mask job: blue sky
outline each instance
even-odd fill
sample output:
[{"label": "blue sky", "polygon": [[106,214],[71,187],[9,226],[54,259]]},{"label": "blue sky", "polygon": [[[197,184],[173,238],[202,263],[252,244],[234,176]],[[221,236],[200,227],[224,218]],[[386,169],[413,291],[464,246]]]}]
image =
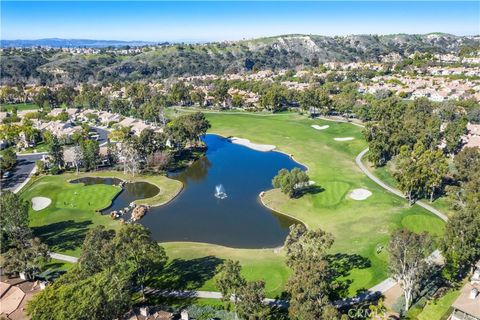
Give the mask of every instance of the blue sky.
[{"label": "blue sky", "polygon": [[1,38],[6,39],[34,39],[54,37],[66,38],[166,41],[197,41],[230,40],[295,33],[331,35],[446,32],[461,35],[480,34],[480,1],[459,2],[437,1],[417,2],[369,1],[302,2],[298,1],[238,2],[229,1],[225,2],[182,1],[178,2],[119,2],[109,1],[103,2],[91,1],[77,2],[5,1],[1,1]]}]

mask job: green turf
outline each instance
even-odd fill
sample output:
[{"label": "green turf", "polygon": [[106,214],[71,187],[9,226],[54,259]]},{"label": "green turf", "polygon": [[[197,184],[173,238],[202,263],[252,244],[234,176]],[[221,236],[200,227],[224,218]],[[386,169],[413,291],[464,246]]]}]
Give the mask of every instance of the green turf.
[{"label": "green turf", "polygon": [[445,295],[440,298],[436,300],[430,301],[417,316],[417,320],[437,320],[446,319],[446,315],[447,316],[452,304],[459,295],[461,289],[450,289]]},{"label": "green turf", "polygon": [[[322,228],[335,236],[335,243],[330,253],[337,254],[345,273],[342,278],[352,282],[345,294],[353,295],[359,290],[371,287],[387,277],[387,254],[385,249],[392,231],[405,226],[414,231],[428,231],[435,235],[441,235],[444,223],[419,206],[410,207],[405,200],[391,194],[380,187],[363,174],[354,162],[355,156],[367,146],[359,127],[350,124],[308,119],[304,116],[292,114],[270,115],[207,113],[212,126],[211,133],[247,138],[257,143],[274,144],[283,152],[293,155],[296,160],[308,166],[310,179],[322,188],[319,192],[291,200],[277,190],[268,191],[263,198],[264,202],[276,210],[302,220],[309,228]],[[252,250],[234,249],[205,244],[191,243],[166,243],[165,247],[172,262],[169,268],[178,288],[200,288],[204,290],[215,290],[212,278],[215,265],[225,258],[241,260],[246,279],[265,279],[269,297],[278,295],[283,289],[289,274],[281,253],[273,250]],[[56,220],[62,221],[84,215],[83,220],[91,221],[90,226],[101,223],[112,224],[110,218],[101,217],[92,211],[78,212],[69,212],[67,208],[61,210],[61,203],[54,213],[46,209],[49,217],[42,220],[38,217],[42,211],[33,215],[32,223],[50,224]],[[366,188],[374,194],[365,201],[354,201],[347,196],[353,188]],[[311,124],[330,125],[328,129],[320,131],[311,128]],[[353,141],[335,141],[334,137],[354,137]],[[32,196],[36,188],[26,191]]]},{"label": "green turf", "polygon": [[38,152],[48,152],[49,150],[49,145],[43,142],[41,142],[36,145],[36,146],[32,148],[28,148],[19,152],[21,154],[31,153]]},{"label": "green turf", "polygon": [[[390,186],[397,187],[398,183],[393,176],[394,168],[394,161],[390,161],[386,166],[375,168],[370,165],[370,171],[372,172],[383,181],[390,185]],[[456,210],[453,210],[452,206],[449,200],[446,196],[442,196],[431,202],[427,199],[422,199],[424,201],[448,216],[452,216]]]},{"label": "green turf", "polygon": [[[366,259],[372,266],[368,268],[350,269],[348,277],[353,280],[348,293],[353,294],[358,290],[371,287],[387,277],[387,257],[384,249],[388,242],[389,235],[393,230],[404,226],[415,231],[432,231],[436,236],[442,232],[443,222],[420,207],[416,206],[411,207],[402,199],[389,193],[374,183],[359,170],[354,161],[356,155],[367,146],[359,127],[346,123],[307,119],[306,117],[290,114],[278,116],[259,116],[248,114],[216,114],[210,113],[206,114],[212,125],[211,132],[229,136],[236,136],[247,138],[256,143],[274,144],[282,151],[293,155],[296,160],[308,166],[308,174],[324,191],[314,194],[308,194],[299,199],[291,200],[277,190],[267,192],[263,200],[278,211],[299,219],[312,228],[322,228],[332,233],[335,237],[335,243],[331,253],[341,253],[353,262],[357,254]],[[349,198],[348,193],[355,188],[367,188],[374,194],[365,201],[356,201]],[[330,125],[328,129],[319,131],[311,128],[311,124]],[[353,141],[334,141],[335,137],[355,137]],[[259,254],[258,259],[263,259]]]},{"label": "green turf", "polygon": [[[108,228],[117,229],[120,225],[119,221],[112,220],[109,216],[101,215],[98,211],[109,206],[113,198],[120,190],[119,186],[98,185],[85,186],[81,184],[72,184],[67,181],[78,178],[75,174],[65,174],[56,176],[45,176],[32,181],[21,193],[22,199],[29,201],[36,196],[42,196],[52,199],[52,205],[40,211],[29,210],[30,225],[33,229],[35,234],[39,236],[50,246],[52,251],[77,256],[79,255],[82,242],[88,229],[98,225],[104,225]],[[97,172],[93,173],[84,173],[79,176],[113,176],[129,180],[144,180],[156,184],[160,189],[159,195],[140,202],[152,205],[163,203],[177,194],[182,185],[177,181],[168,179],[163,176],[138,176],[134,178],[129,176],[125,177],[122,173],[114,172]]]},{"label": "green turf", "polygon": [[1,104],[0,107],[0,111],[2,112],[14,110],[12,109],[16,106],[18,111],[29,110],[35,110],[39,108],[36,104],[32,103],[20,103],[16,104]]},{"label": "green turf", "polygon": [[172,270],[168,273],[179,278],[175,283],[175,288],[186,289],[196,289],[208,291],[217,291],[214,284],[213,276],[215,271],[215,267],[225,259],[239,260],[242,263],[243,273],[247,280],[253,280],[262,279],[266,281],[266,292],[269,297],[274,297],[281,294],[287,279],[290,272],[284,262],[284,254],[282,250],[278,249],[263,249],[259,250],[251,249],[234,249],[221,246],[201,243],[183,242],[172,242],[161,244],[166,250],[171,261],[169,268]]}]

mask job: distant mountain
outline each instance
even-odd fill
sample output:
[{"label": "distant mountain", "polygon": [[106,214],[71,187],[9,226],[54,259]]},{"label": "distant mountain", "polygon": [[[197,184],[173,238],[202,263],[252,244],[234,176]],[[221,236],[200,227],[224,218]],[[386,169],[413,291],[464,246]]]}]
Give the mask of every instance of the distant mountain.
[{"label": "distant mountain", "polygon": [[14,47],[18,48],[35,47],[39,46],[44,47],[60,48],[77,47],[84,47],[95,48],[110,47],[133,46],[139,46],[155,44],[155,42],[141,41],[130,41],[108,40],[73,39],[47,38],[46,39],[26,40],[0,40],[0,47],[5,48]]},{"label": "distant mountain", "polygon": [[[400,60],[416,52],[445,53],[456,53],[463,47],[480,47],[480,37],[436,33],[423,35],[402,34],[388,35],[356,35],[337,37],[331,37],[316,35],[286,35],[249,40],[198,44],[174,44],[158,47],[144,52],[121,56],[113,54],[105,55],[77,54],[35,51],[31,52],[5,52],[0,59],[0,68],[2,72],[1,83],[33,82],[52,83],[57,81],[64,82],[139,80],[164,79],[173,76],[181,76],[228,73],[238,73],[254,69],[286,69],[300,67],[316,66],[321,63],[333,61],[345,62],[368,61],[393,61]],[[124,45],[131,42],[90,41],[90,45],[95,44],[111,45],[115,43]],[[88,40],[69,40],[70,45],[84,43]],[[50,39],[52,44],[55,40]]]}]

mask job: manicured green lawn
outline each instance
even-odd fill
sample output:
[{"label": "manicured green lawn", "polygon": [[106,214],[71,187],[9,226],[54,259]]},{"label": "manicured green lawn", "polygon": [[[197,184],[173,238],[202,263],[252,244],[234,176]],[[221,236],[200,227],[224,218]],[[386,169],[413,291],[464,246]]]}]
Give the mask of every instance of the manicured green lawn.
[{"label": "manicured green lawn", "polygon": [[425,306],[422,312],[418,314],[417,319],[420,320],[435,320],[446,319],[447,312],[448,312],[455,299],[459,296],[461,288],[458,289],[452,289],[448,291],[445,295],[438,299],[430,302]]},{"label": "manicured green lawn", "polygon": [[[390,161],[386,166],[377,168],[370,166],[370,171],[374,173],[377,177],[391,186],[396,187],[398,186],[398,182],[396,180],[393,176],[394,168],[392,162],[394,161]],[[441,196],[433,201],[431,204],[428,199],[424,199],[424,201],[448,216],[451,216],[456,212],[452,209],[451,204],[446,196]]]},{"label": "manicured green lawn", "polygon": [[[268,115],[207,113],[207,117],[212,125],[211,133],[247,138],[256,143],[275,144],[280,151],[293,155],[296,160],[307,166],[310,178],[322,189],[318,193],[305,195],[299,199],[289,199],[277,190],[267,191],[263,199],[266,204],[278,211],[297,218],[311,228],[321,228],[333,234],[336,242],[330,252],[339,270],[344,270],[339,278],[351,283],[342,295],[353,295],[359,290],[370,288],[388,277],[386,248],[391,232],[403,226],[417,232],[426,231],[438,236],[443,233],[443,222],[419,206],[409,206],[405,200],[391,194],[377,185],[362,173],[355,163],[355,156],[366,147],[360,128],[351,124],[309,119],[295,114]],[[281,294],[290,272],[284,263],[281,251],[272,249],[257,250],[235,249],[207,244],[177,243],[162,243],[172,261],[167,270],[172,275],[168,278],[174,288],[215,290],[213,278],[215,266],[224,258],[240,260],[245,277],[250,280],[265,279],[268,296],[272,297]],[[37,195],[51,196],[56,200],[51,207],[39,212],[31,212],[33,226],[44,225],[43,235],[56,238],[55,244],[62,247],[63,230],[69,230],[69,224],[59,228],[47,227],[53,224],[72,221],[74,227],[81,222],[85,229],[98,224],[104,224],[115,229],[118,225],[108,217],[103,217],[94,211],[104,205],[99,198],[89,205],[82,203],[82,210],[62,205],[63,199],[73,195],[64,189],[77,187],[65,186],[65,178],[49,177],[39,180],[47,179],[44,186],[35,184],[22,195],[27,199]],[[163,177],[157,184],[168,191],[153,202],[160,203],[171,198],[180,188],[170,180]],[[365,201],[352,200],[348,195],[354,188],[366,188],[374,194]],[[106,199],[111,199],[115,191],[110,188],[101,191]],[[311,128],[311,124],[330,125],[328,129],[319,131]],[[70,252],[78,255],[78,241],[75,248],[67,249],[59,247],[59,251]],[[354,137],[352,141],[334,141],[338,137]],[[60,190],[68,193],[59,200]]]},{"label": "manicured green lawn", "polygon": [[7,111],[11,111],[16,106],[18,111],[29,110],[35,110],[39,108],[38,105],[37,105],[33,103],[20,103],[18,104],[1,104],[0,107],[0,111],[2,112]]},{"label": "manicured green lawn", "polygon": [[48,144],[44,143],[45,142],[41,142],[36,145],[36,146],[32,148],[28,148],[24,150],[19,152],[21,154],[37,152],[47,152],[49,151],[49,147]]},{"label": "manicured green lawn", "polygon": [[[335,244],[331,251],[342,255],[342,263],[347,270],[344,277],[353,280],[348,290],[348,294],[354,294],[359,290],[371,287],[387,277],[387,256],[385,250],[388,243],[389,235],[395,228],[406,227],[416,231],[429,231],[436,235],[442,234],[443,222],[420,207],[416,206],[410,207],[404,200],[389,193],[378,186],[364,175],[355,164],[354,159],[357,154],[366,147],[360,128],[350,124],[308,119],[302,116],[287,114],[279,116],[259,116],[251,114],[233,114],[207,113],[212,126],[211,132],[229,136],[236,136],[247,138],[256,143],[274,144],[282,151],[293,155],[296,160],[308,166],[308,174],[324,191],[314,194],[308,194],[299,199],[290,200],[277,190],[268,191],[263,200],[272,208],[301,220],[310,228],[321,228],[330,232],[335,236]],[[269,287],[282,287],[288,274],[283,264],[277,266],[268,273],[252,272],[251,265],[258,269],[262,264],[264,252],[256,251],[249,261],[243,261],[246,275],[252,279],[256,277],[265,279]],[[179,252],[174,251],[179,244],[168,244],[167,253],[171,256],[188,258],[193,254],[197,255],[205,250],[204,244],[200,249],[196,244],[182,244]],[[354,201],[347,196],[353,188],[366,188],[374,194],[365,201]],[[330,125],[328,129],[319,131],[311,128],[311,124]],[[335,137],[355,137],[353,141],[334,141]],[[231,255],[237,255],[237,250],[229,249]],[[274,272],[278,277],[272,279]]]},{"label": "manicured green lawn", "polygon": [[46,208],[37,212],[30,208],[29,214],[30,220],[30,225],[33,229],[35,234],[39,236],[50,246],[52,251],[77,256],[79,255],[82,242],[88,229],[102,224],[108,228],[116,229],[120,227],[120,223],[105,215],[101,215],[98,211],[109,206],[113,198],[120,190],[119,186],[98,185],[85,186],[81,184],[72,184],[67,181],[83,176],[107,176],[139,181],[144,180],[156,184],[160,189],[160,193],[155,197],[140,201],[152,205],[161,204],[176,195],[181,188],[181,183],[162,176],[140,176],[133,178],[129,176],[125,177],[121,172],[88,172],[77,176],[73,174],[66,174],[55,176],[44,176],[32,181],[20,194],[23,199],[29,201],[36,196],[49,197],[53,202]]},{"label": "manicured green lawn", "polygon": [[287,279],[290,272],[284,262],[284,254],[282,249],[263,249],[259,250],[251,249],[235,249],[211,244],[184,242],[171,242],[161,244],[166,250],[171,262],[169,266],[170,274],[177,278],[181,285],[174,281],[174,286],[180,289],[196,289],[208,291],[217,291],[214,282],[213,277],[215,273],[215,267],[225,259],[239,260],[241,262],[243,273],[247,280],[253,280],[262,279],[266,281],[266,292],[269,297],[274,297],[281,294]]}]

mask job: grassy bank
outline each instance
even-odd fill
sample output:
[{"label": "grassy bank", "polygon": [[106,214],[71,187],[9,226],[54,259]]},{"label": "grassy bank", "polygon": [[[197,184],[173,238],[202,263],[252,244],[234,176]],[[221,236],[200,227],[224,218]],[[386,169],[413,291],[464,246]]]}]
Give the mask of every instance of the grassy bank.
[{"label": "grassy bank", "polygon": [[66,174],[55,176],[45,176],[33,179],[21,193],[22,199],[29,201],[36,196],[49,197],[53,202],[46,208],[37,212],[30,208],[29,214],[30,224],[36,235],[41,237],[50,247],[52,251],[71,255],[78,256],[85,235],[88,230],[98,225],[103,225],[114,230],[120,227],[120,223],[105,215],[101,215],[98,211],[109,206],[112,200],[121,189],[117,186],[72,184],[67,181],[86,176],[102,176],[115,177],[131,181],[146,181],[158,186],[160,190],[159,194],[152,198],[143,200],[140,202],[151,205],[157,205],[169,201],[181,190],[181,183],[162,176],[124,176],[121,172],[108,171],[104,172],[93,172],[83,173],[78,176],[74,174]]},{"label": "grassy bank", "polygon": [[[208,113],[207,117],[212,125],[211,131],[226,136],[236,136],[249,139],[254,143],[275,144],[279,150],[292,155],[295,159],[308,167],[309,177],[321,188],[298,199],[289,199],[277,190],[268,190],[263,199],[268,206],[302,221],[310,228],[322,228],[335,236],[335,243],[330,253],[342,280],[348,285],[343,295],[354,295],[357,291],[369,288],[388,277],[386,248],[391,232],[403,226],[416,232],[427,231],[439,237],[443,232],[443,222],[419,206],[409,206],[405,200],[389,193],[370,180],[355,164],[355,156],[367,146],[359,127],[346,123],[308,119],[304,116],[293,114],[269,115]],[[250,280],[265,279],[268,296],[272,297],[281,293],[287,280],[289,271],[285,265],[281,251],[272,249],[257,250],[235,249],[207,244],[173,242],[163,244],[171,261],[169,268],[173,288],[215,290],[213,278],[215,266],[224,259],[240,260],[245,277]],[[68,230],[84,229],[83,233],[94,225],[104,224],[112,228],[118,227],[118,223],[95,212],[104,206],[118,191],[111,187],[95,190],[79,185],[67,184],[68,174],[57,177],[46,177],[34,182],[22,195],[26,200],[36,195],[52,197],[55,201],[49,208],[38,212],[31,212],[31,223],[45,239],[54,238],[52,242],[59,251],[78,255],[79,242],[69,241],[77,234]],[[160,176],[138,177],[131,179],[150,181],[166,192],[143,203],[160,204],[172,198],[181,188],[178,183]],[[104,193],[94,202],[86,199],[91,205],[75,208],[62,207],[65,196],[59,197],[63,192],[98,193]],[[349,194],[354,188],[364,188],[372,191],[372,196],[362,202],[350,199]],[[102,172],[83,174],[87,176],[101,175],[122,177],[121,173]],[[324,130],[312,129],[313,124],[330,126]],[[348,141],[337,141],[333,138],[354,138]],[[64,244],[70,242],[73,246],[66,248]]]},{"label": "grassy bank", "polygon": [[[387,277],[387,255],[385,251],[391,231],[401,227],[405,227],[418,232],[428,231],[435,235],[442,235],[444,223],[420,207],[416,206],[410,207],[406,201],[387,192],[375,184],[358,169],[354,161],[355,156],[366,147],[360,128],[349,124],[318,120],[311,120],[299,115],[285,114],[278,116],[268,116],[249,114],[232,114],[208,113],[207,117],[212,123],[211,131],[226,136],[237,136],[249,139],[254,143],[275,144],[279,150],[292,155],[298,161],[308,166],[308,175],[324,190],[314,194],[308,194],[299,199],[289,199],[277,190],[266,191],[264,200],[269,206],[280,212],[286,213],[302,221],[311,228],[321,228],[330,232],[335,236],[335,242],[332,252],[345,270],[344,277],[353,281],[348,290],[348,294],[354,294],[359,290],[371,287]],[[168,244],[167,251],[170,256],[188,259],[191,255],[206,250],[203,244],[200,251],[194,244],[182,245],[181,250],[175,251],[180,244]],[[258,273],[259,278],[265,278],[267,274],[275,273],[279,276],[275,279],[266,279],[269,287],[283,286],[287,273],[281,265],[266,274]],[[374,194],[365,201],[355,201],[348,197],[349,192],[356,188],[366,188]],[[244,261],[243,266],[248,270],[261,267],[264,253],[258,250],[249,261]],[[328,129],[319,131],[312,128],[311,124],[330,125]],[[354,137],[352,141],[334,141],[340,137]],[[247,275],[252,278],[256,276],[255,272],[246,271]],[[235,255],[237,250],[229,249],[230,255]]]}]

